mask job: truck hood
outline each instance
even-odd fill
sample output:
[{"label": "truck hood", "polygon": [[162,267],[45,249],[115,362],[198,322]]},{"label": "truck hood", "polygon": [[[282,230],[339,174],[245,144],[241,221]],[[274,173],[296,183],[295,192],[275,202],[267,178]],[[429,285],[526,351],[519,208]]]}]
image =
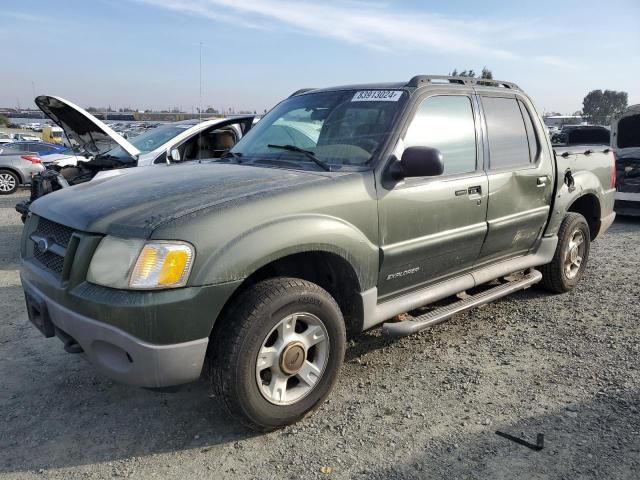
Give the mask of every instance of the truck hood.
[{"label": "truck hood", "polygon": [[133,159],[141,152],[125,139],[101,121],[80,107],[60,97],[42,95],[36,98],[35,103],[47,117],[63,129],[68,138],[74,141],[89,154],[96,155],[107,152],[119,144]]},{"label": "truck hood", "polygon": [[196,215],[207,209],[219,208],[225,204],[243,202],[270,195],[282,190],[329,180],[332,175],[313,172],[224,164],[210,162],[143,168],[127,169],[127,174],[90,182],[60,190],[40,198],[29,207],[32,213],[77,230],[128,237],[148,238],[157,226],[187,215]]}]

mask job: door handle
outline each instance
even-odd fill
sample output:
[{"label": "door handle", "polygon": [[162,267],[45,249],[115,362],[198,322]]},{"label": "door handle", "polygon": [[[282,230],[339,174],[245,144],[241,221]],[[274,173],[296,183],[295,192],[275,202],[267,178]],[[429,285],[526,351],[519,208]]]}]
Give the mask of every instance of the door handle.
[{"label": "door handle", "polygon": [[537,180],[536,184],[538,188],[540,188],[545,187],[547,182],[548,178],[547,176],[540,176],[542,177],[538,177]]},{"label": "door handle", "polygon": [[469,196],[468,198],[475,201],[478,206],[482,204],[482,197],[481,199],[482,190],[481,186],[477,185],[478,186],[472,186],[467,189]]}]

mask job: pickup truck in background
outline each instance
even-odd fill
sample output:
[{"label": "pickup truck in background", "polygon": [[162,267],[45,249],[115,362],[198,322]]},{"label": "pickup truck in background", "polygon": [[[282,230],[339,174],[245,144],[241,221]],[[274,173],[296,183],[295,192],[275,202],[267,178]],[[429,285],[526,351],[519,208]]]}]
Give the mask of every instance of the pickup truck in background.
[{"label": "pickup truck in background", "polygon": [[591,145],[597,146],[598,145],[610,146],[610,140],[611,134],[609,128],[603,126],[589,125],[566,125],[558,133],[552,136],[552,142],[554,146]]},{"label": "pickup truck in background", "polygon": [[620,215],[635,216],[640,216],[640,105],[635,105],[628,108],[612,125],[612,145],[614,149],[616,158],[617,186],[615,209]]},{"label": "pickup truck in background", "polygon": [[[168,387],[194,381],[204,374],[221,403],[232,416],[255,430],[269,430],[295,422],[320,405],[334,386],[345,352],[347,336],[383,324],[385,334],[399,337],[424,330],[456,314],[541,282],[551,292],[567,292],[576,286],[586,271],[591,242],[606,231],[614,219],[615,174],[613,154],[607,149],[554,153],[542,121],[528,96],[515,84],[496,80],[418,75],[408,81],[298,91],[271,110],[227,155],[211,161],[145,171],[144,182],[137,173],[57,191],[32,203],[21,242],[21,276],[30,320],[47,337],[59,336],[68,352],[84,354],[100,372],[118,381],[148,388]],[[426,313],[417,309],[435,302],[439,305]],[[405,311],[404,322],[387,322]]]}]

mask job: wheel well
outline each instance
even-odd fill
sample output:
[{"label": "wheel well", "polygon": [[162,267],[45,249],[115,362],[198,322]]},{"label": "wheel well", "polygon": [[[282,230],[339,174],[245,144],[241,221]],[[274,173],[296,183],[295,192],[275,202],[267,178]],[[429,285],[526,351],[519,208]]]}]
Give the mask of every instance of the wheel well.
[{"label": "wheel well", "polygon": [[584,216],[589,226],[591,240],[594,240],[598,234],[600,229],[601,209],[599,201],[595,195],[591,194],[587,194],[580,197],[574,201],[568,209],[569,212],[579,213]]},{"label": "wheel well", "polygon": [[6,167],[2,166],[4,167],[0,167],[0,171],[8,171],[16,175],[18,178],[20,184],[24,184],[25,182],[20,173],[20,172],[10,167]]},{"label": "wheel well", "polygon": [[262,280],[275,277],[294,277],[315,283],[331,294],[340,308],[344,318],[348,336],[358,333],[362,330],[363,313],[362,308],[362,303],[359,297],[360,287],[358,278],[352,266],[343,258],[334,253],[316,251],[295,254],[278,259],[262,267],[248,277],[234,293],[226,304],[230,304],[238,294],[248,287]]}]

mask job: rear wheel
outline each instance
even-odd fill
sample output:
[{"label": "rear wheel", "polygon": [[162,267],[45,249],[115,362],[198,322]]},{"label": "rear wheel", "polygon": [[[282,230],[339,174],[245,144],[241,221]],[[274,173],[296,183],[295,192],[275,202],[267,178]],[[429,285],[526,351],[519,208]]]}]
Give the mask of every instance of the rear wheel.
[{"label": "rear wheel", "polygon": [[296,422],[323,402],[334,385],[344,357],[346,342],[345,326],[340,309],[331,295],[316,284],[294,278],[276,278],[260,282],[241,293],[221,319],[209,354],[208,367],[214,391],[225,409],[240,422],[256,430],[271,430]]},{"label": "rear wheel", "polygon": [[552,261],[540,269],[543,275],[542,284],[547,290],[558,293],[564,293],[574,288],[579,282],[583,275],[587,263],[590,250],[590,231],[586,219],[578,213],[568,213],[562,221],[558,234],[558,244]]},{"label": "rear wheel", "polygon": [[7,170],[0,170],[0,195],[5,195],[14,193],[17,189],[19,184],[19,178],[14,172]]}]

